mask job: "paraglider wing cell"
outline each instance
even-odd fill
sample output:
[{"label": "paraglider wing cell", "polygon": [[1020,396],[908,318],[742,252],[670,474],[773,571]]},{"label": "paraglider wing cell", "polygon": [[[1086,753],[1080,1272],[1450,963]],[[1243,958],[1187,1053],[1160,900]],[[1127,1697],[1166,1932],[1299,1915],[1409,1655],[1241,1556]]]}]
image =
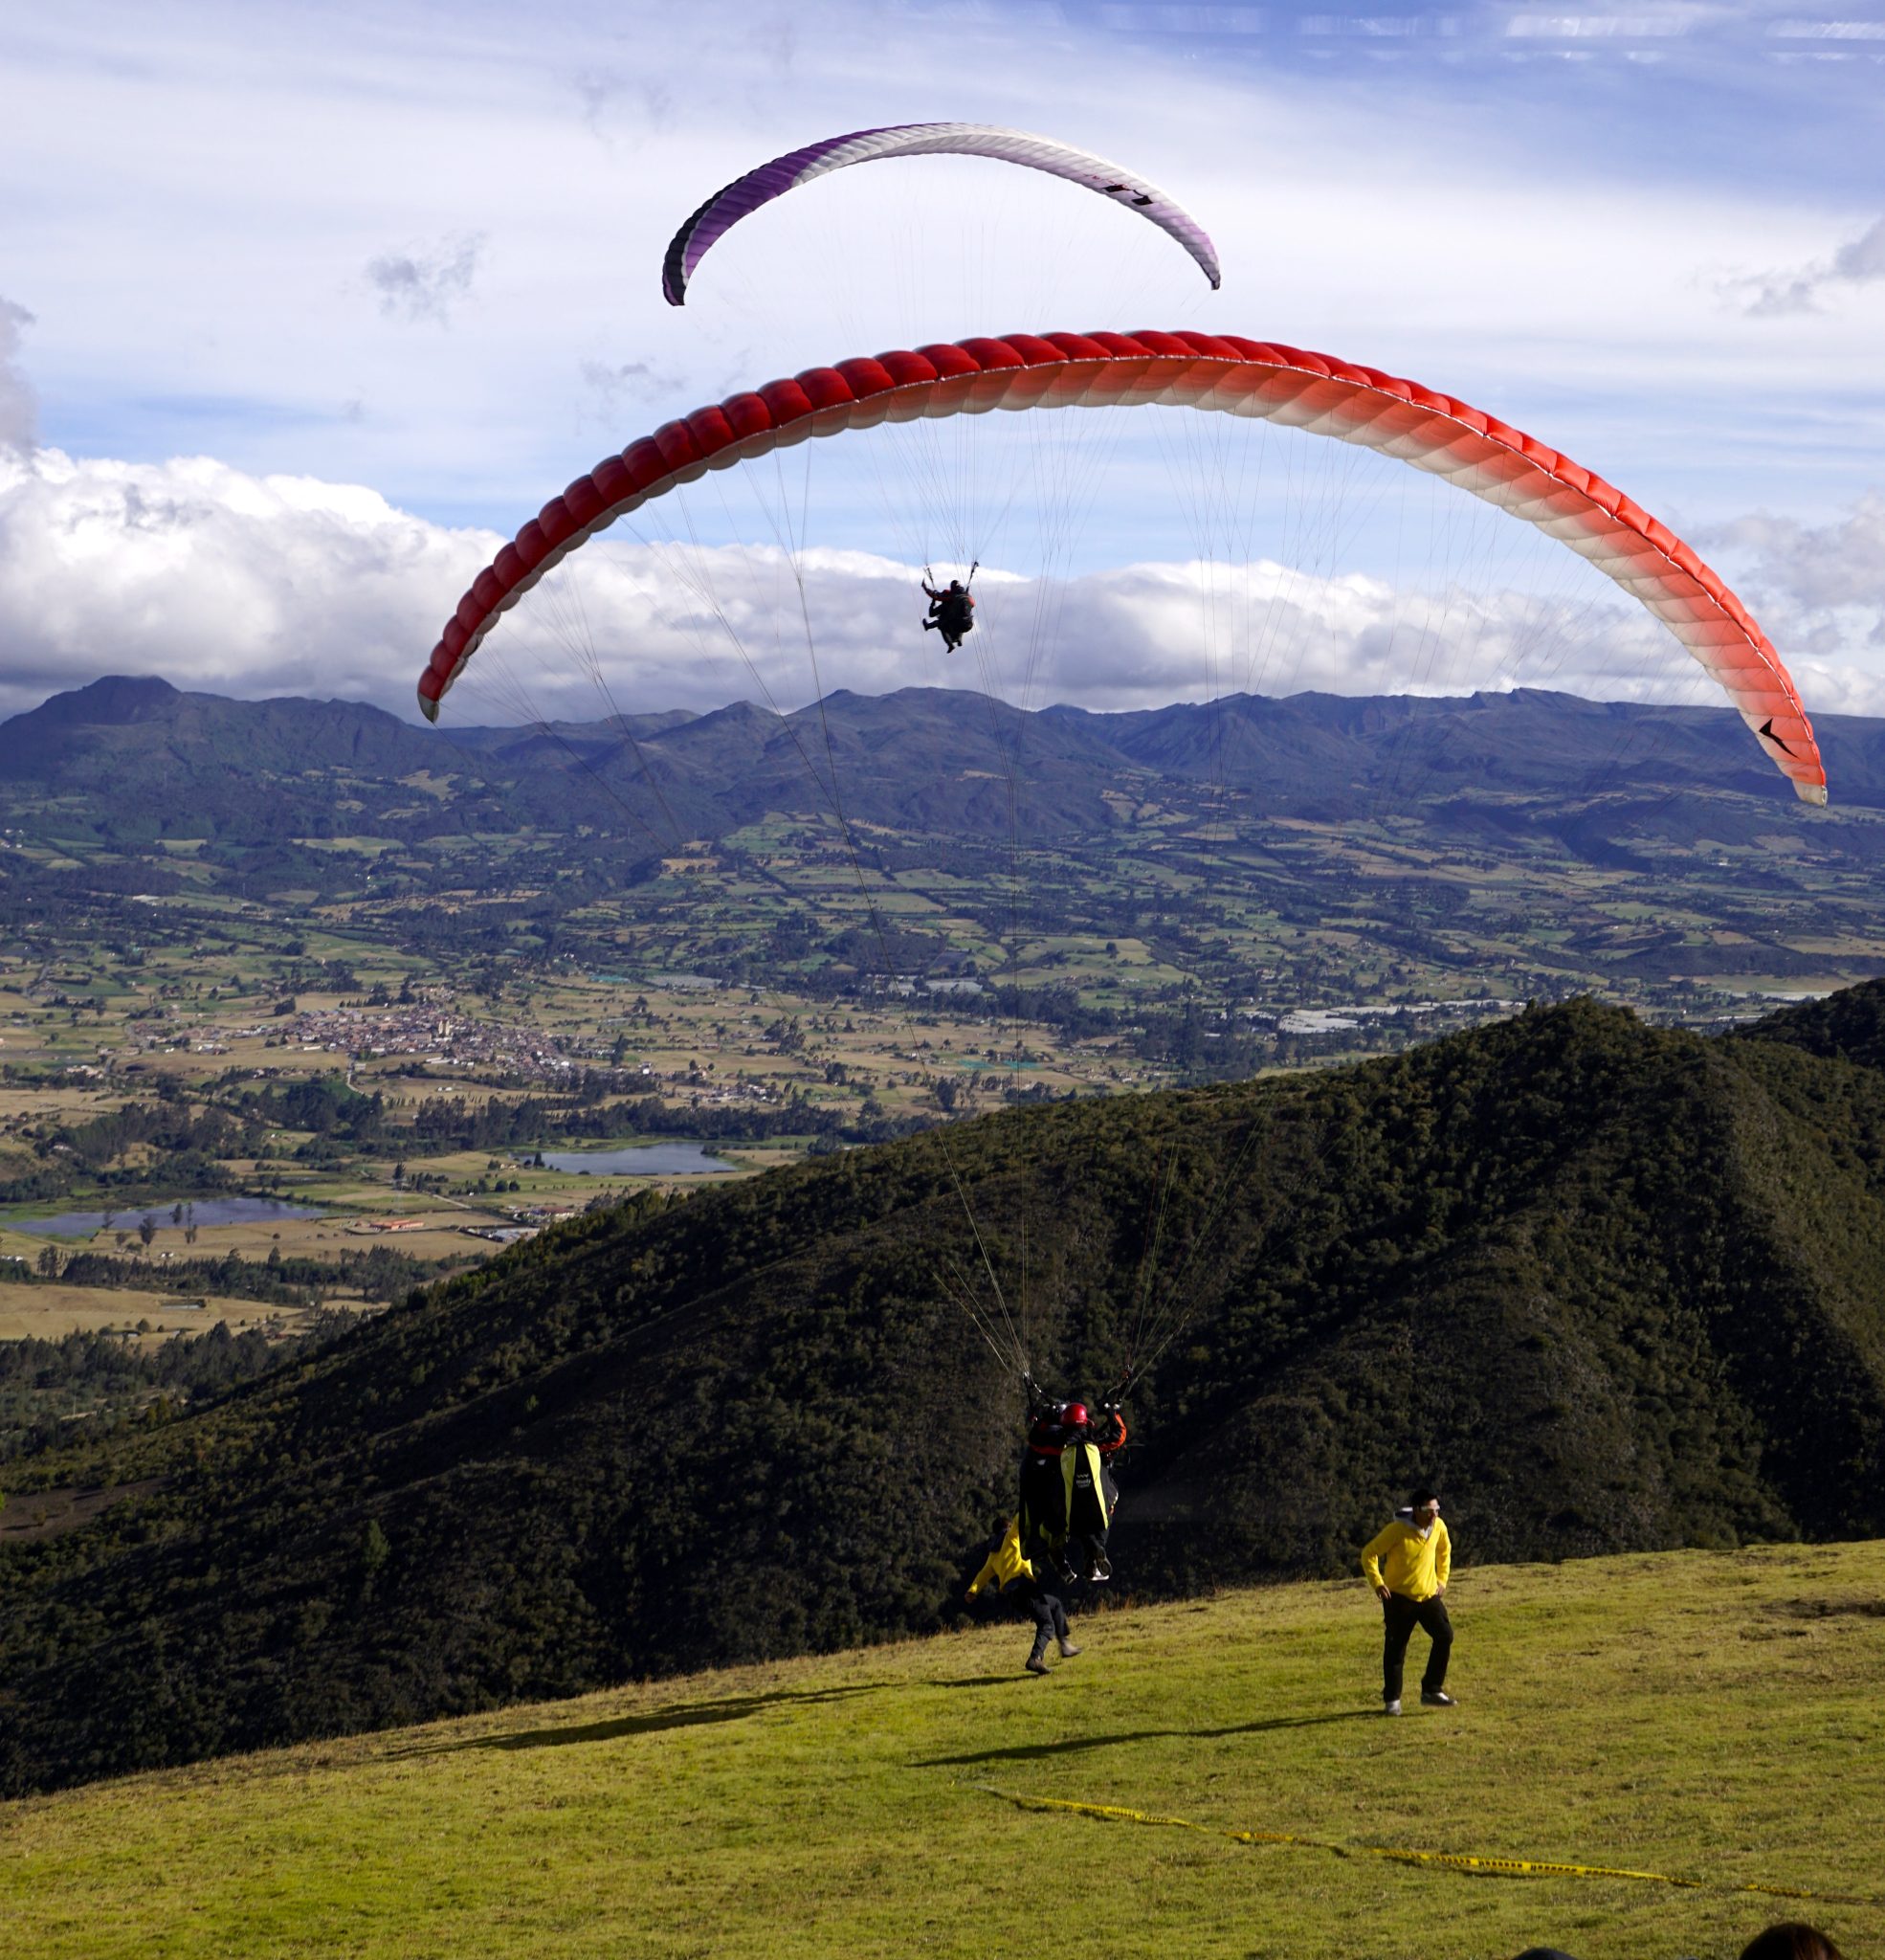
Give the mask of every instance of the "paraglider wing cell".
[{"label": "paraglider wing cell", "polygon": [[661,428],[602,462],[529,523],[473,584],[449,620],[418,684],[419,704],[429,720],[497,618],[570,550],[616,518],[724,462],[910,415],[942,416],[987,410],[1162,404],[1266,419],[1376,450],[1445,479],[1565,544],[1658,617],[1722,688],[1767,756],[1807,803],[1826,803],[1826,775],[1805,706],[1774,647],[1744,606],[1691,547],[1608,483],[1544,445],[1453,397],[1330,357],[1233,336],[1145,331],[1011,336],[893,351],[781,380]]},{"label": "paraglider wing cell", "polygon": [[684,303],[689,282],[705,254],[731,227],[767,203],[814,179],[852,165],[899,157],[949,154],[993,159],[1046,172],[1091,189],[1140,213],[1176,239],[1200,266],[1214,290],[1222,281],[1213,244],[1197,221],[1161,190],[1096,155],[1026,132],[995,126],[962,123],[927,123],[869,129],[825,139],[765,163],[709,197],[677,231],[665,255],[662,278],[663,296],[676,307]]}]

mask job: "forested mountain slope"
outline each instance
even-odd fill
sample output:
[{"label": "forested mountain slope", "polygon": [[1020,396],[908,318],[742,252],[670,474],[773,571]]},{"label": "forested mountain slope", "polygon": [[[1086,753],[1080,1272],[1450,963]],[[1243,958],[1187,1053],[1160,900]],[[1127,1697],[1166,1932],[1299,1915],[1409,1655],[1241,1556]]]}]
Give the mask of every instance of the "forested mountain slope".
[{"label": "forested mountain slope", "polygon": [[[707,1192],[666,1207],[648,1199],[569,1225],[388,1314],[317,1358],[122,1451],[111,1475],[164,1481],[88,1526],[0,1562],[0,1705],[10,1791],[745,1658],[848,1645],[944,1621],[964,1557],[1007,1504],[1022,1400],[958,1300],[996,1279],[1043,1381],[1096,1392],[1138,1359],[1116,1564],[1127,1588],[1150,1595],[1256,1576],[1339,1571],[1408,1479],[1430,1478],[1448,1494],[1460,1555],[1492,1561],[1800,1535],[1852,1538],[1885,1532],[1885,1085],[1873,1067],[1807,1052],[1797,1017],[1730,1040],[1647,1030],[1625,1013],[1581,1001],[1357,1067],[1204,1090],[1021,1110]],[[1872,984],[1830,1013],[1878,1019],[1885,988]]]}]

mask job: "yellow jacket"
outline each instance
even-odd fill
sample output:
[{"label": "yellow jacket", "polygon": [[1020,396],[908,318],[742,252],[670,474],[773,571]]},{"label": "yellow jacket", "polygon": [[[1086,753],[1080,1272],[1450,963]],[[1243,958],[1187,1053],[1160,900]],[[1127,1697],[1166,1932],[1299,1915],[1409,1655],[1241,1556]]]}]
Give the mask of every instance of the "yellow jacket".
[{"label": "yellow jacket", "polygon": [[1018,1518],[1009,1518],[998,1548],[988,1555],[980,1570],[967,1588],[967,1596],[973,1598],[992,1580],[998,1592],[1015,1578],[1034,1576],[1032,1565],[1021,1555]]},{"label": "yellow jacket", "polygon": [[1451,1571],[1451,1545],[1445,1523],[1437,1519],[1425,1538],[1410,1526],[1397,1519],[1385,1527],[1361,1554],[1361,1568],[1371,1586],[1378,1588],[1385,1583],[1391,1592],[1419,1602],[1430,1599],[1447,1587]]}]

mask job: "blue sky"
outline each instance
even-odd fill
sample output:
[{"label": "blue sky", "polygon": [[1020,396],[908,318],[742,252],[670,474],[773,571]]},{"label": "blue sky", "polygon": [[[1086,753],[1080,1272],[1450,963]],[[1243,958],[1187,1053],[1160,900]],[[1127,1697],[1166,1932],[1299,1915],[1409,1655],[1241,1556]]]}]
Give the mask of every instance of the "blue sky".
[{"label": "blue sky", "polygon": [[[1731,5],[1309,9],[1216,3],[597,8],[81,5],[0,20],[9,253],[0,263],[0,712],[118,667],[242,693],[305,691],[374,698],[401,712],[434,629],[493,544],[603,452],[732,387],[875,346],[1020,326],[1208,325],[1326,349],[1465,395],[1601,471],[1715,556],[1753,601],[1814,702],[1885,713],[1885,13]],[[1213,231],[1227,273],[1215,296],[1167,240],[1062,184],[993,182],[993,165],[888,164],[813,185],[724,241],[677,313],[655,284],[665,238],[704,193],[766,156],[824,132],[938,117],[1031,127],[1126,161],[1184,200]],[[1086,586],[1067,600],[1105,657],[1040,667],[1039,685],[1105,705],[1197,689],[1203,670],[1144,595],[1196,553],[1162,472],[1165,438],[1135,425],[1082,465],[1092,503],[1055,569]],[[880,461],[819,457],[815,536],[839,674],[861,684],[897,678],[913,539],[885,521]],[[1373,688],[1395,678],[1357,638],[1413,603],[1340,581],[1436,581],[1453,559],[1410,568],[1373,502],[1355,521],[1350,562],[1294,569],[1323,579],[1280,681]],[[610,657],[626,646],[654,573],[624,546],[589,594]],[[1553,668],[1570,684],[1612,692],[1640,644],[1622,622],[1599,649]],[[702,669],[676,620],[667,652],[629,654],[654,695]],[[1481,635],[1440,678],[1463,685],[1528,678]],[[701,509],[704,545],[767,546],[759,520]],[[1016,522],[994,555],[1022,585],[1044,568],[1036,536]],[[1029,438],[1004,428],[975,463],[993,481],[1022,468]],[[1252,501],[1250,559],[1275,560],[1288,517]],[[1563,599],[1552,569],[1507,568],[1513,592]],[[715,563],[742,604],[764,609],[752,573]]]}]

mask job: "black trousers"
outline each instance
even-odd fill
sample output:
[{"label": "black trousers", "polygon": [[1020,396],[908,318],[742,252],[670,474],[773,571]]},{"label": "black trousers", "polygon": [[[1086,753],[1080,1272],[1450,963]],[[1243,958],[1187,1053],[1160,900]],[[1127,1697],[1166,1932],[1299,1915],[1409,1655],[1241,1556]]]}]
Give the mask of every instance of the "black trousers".
[{"label": "black trousers", "polygon": [[1069,1625],[1061,1591],[1058,1555],[1037,1534],[1030,1534],[1024,1545],[1024,1555],[1033,1568],[1033,1577],[1024,1597],[1035,1626],[1035,1652],[1044,1652],[1051,1638],[1068,1638]]},{"label": "black trousers", "polygon": [[1035,1650],[1044,1652],[1051,1638],[1068,1638],[1069,1624],[1063,1601],[1052,1581],[1044,1581],[1037,1576],[1027,1598],[1029,1610],[1035,1623]]},{"label": "black trousers", "polygon": [[1439,1595],[1420,1602],[1396,1592],[1383,1602],[1384,1631],[1384,1700],[1391,1702],[1401,1699],[1405,1659],[1412,1631],[1417,1624],[1430,1636],[1430,1651],[1421,1683],[1423,1693],[1436,1692],[1444,1686],[1453,1635],[1444,1601]]}]

